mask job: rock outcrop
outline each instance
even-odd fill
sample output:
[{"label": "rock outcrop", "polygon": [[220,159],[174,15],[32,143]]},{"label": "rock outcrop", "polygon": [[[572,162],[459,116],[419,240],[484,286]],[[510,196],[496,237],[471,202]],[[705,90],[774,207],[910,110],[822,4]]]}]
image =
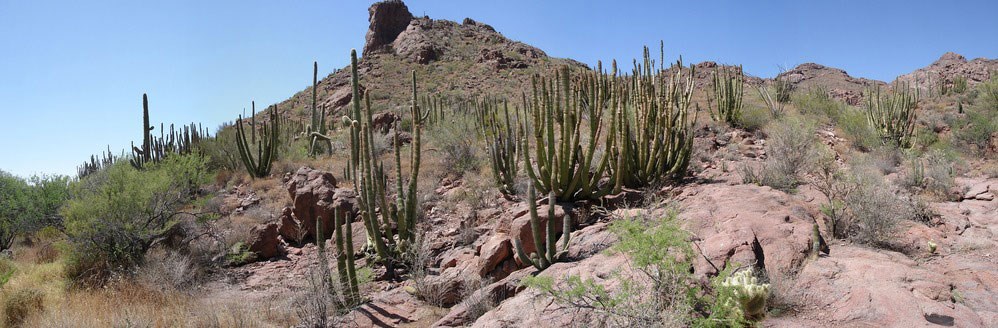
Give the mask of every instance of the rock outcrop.
[{"label": "rock outcrop", "polygon": [[322,220],[322,235],[327,239],[332,236],[334,229],[334,215],[337,210],[347,216],[347,220],[352,222],[356,215],[357,208],[355,192],[350,188],[336,188],[337,181],[332,173],[313,169],[306,167],[301,167],[287,183],[288,192],[293,201],[293,207],[286,208],[282,214],[281,219],[280,234],[286,241],[302,242],[316,237],[316,220]]},{"label": "rock outcrop", "polygon": [[964,56],[951,52],[947,52],[934,62],[928,66],[898,77],[898,81],[907,82],[913,86],[917,84],[922,89],[935,88],[937,91],[941,84],[949,87],[953,86],[955,78],[960,77],[966,78],[968,87],[972,87],[991,78],[991,72],[998,69],[998,60],[991,59],[979,58],[969,61]]},{"label": "rock outcrop", "polygon": [[364,57],[377,52],[383,52],[390,49],[391,44],[396,40],[400,33],[406,29],[413,17],[404,2],[400,0],[387,0],[373,4],[369,9],[369,21],[370,25],[367,34],[363,53]]},{"label": "rock outcrop", "polygon": [[872,87],[887,85],[883,82],[869,79],[852,77],[844,70],[813,63],[805,63],[778,75],[777,78],[787,80],[799,90],[806,90],[813,87],[821,87],[827,90],[832,97],[846,102],[851,105],[859,105],[862,101],[865,90]]}]

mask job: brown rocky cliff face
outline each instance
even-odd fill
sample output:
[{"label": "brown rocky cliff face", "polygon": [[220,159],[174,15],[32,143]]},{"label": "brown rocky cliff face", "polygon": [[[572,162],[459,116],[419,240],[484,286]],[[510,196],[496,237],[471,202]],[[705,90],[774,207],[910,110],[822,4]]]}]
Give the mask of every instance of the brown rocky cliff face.
[{"label": "brown rocky cliff face", "polygon": [[373,4],[369,9],[369,18],[370,26],[366,36],[366,42],[363,51],[363,55],[367,56],[373,53],[388,50],[399,34],[405,30],[413,18],[406,5],[401,0],[388,0]]}]

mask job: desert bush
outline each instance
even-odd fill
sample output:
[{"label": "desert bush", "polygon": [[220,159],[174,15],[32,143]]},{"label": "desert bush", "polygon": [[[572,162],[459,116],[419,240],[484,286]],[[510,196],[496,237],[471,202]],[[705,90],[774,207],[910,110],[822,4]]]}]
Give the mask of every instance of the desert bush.
[{"label": "desert bush", "polygon": [[51,176],[34,176],[29,179],[24,179],[0,170],[0,250],[9,249],[17,236],[32,233],[46,226],[62,226],[62,218],[58,212],[68,196],[68,177],[55,175]]},{"label": "desert bush", "polygon": [[579,276],[570,275],[558,281],[548,276],[535,276],[522,279],[525,285],[536,288],[556,302],[583,315],[593,327],[670,327],[677,326],[740,327],[749,324],[743,317],[737,316],[738,310],[732,301],[734,291],[721,283],[728,277],[727,273],[721,274],[712,283],[705,286],[697,281],[689,270],[691,259],[695,258],[688,234],[675,222],[676,214],[672,211],[663,221],[655,223],[643,218],[628,219],[615,221],[610,230],[620,236],[620,242],[610,250],[629,256],[632,276],[625,276],[618,272],[611,277],[620,283],[612,291],[591,279],[583,279]]},{"label": "desert bush", "polygon": [[142,263],[147,250],[163,238],[175,232],[171,228],[182,219],[209,218],[205,214],[185,211],[183,207],[197,196],[200,185],[210,181],[205,159],[199,155],[170,156],[160,163],[148,166],[143,170],[136,170],[123,162],[115,164],[100,174],[91,175],[72,186],[72,196],[62,212],[66,219],[66,232],[72,251],[68,256],[66,275],[75,284],[102,286],[112,274],[118,272],[128,272]]},{"label": "desert bush", "polygon": [[218,129],[214,137],[201,140],[196,146],[199,152],[207,158],[207,167],[212,170],[222,170],[235,171],[242,170],[242,164],[237,146],[236,139],[238,137],[236,129],[230,124],[223,124]]},{"label": "desert bush", "polygon": [[478,133],[474,116],[458,111],[447,117],[447,122],[431,126],[427,134],[427,141],[438,150],[438,154],[442,157],[442,164],[451,171],[460,175],[467,171],[479,171],[479,152],[478,141],[475,137]]},{"label": "desert bush", "polygon": [[815,127],[812,122],[797,117],[788,117],[784,120],[780,120],[769,126],[767,130],[769,137],[767,141],[768,148],[766,162],[759,172],[743,172],[743,178],[747,178],[757,183],[785,191],[789,191],[796,187],[801,181],[802,174],[808,170],[812,165],[817,153],[816,146]]},{"label": "desert bush", "polygon": [[794,97],[793,101],[802,114],[808,115],[814,117],[822,117],[827,118],[821,122],[838,122],[846,107],[844,103],[835,100],[830,97],[826,89],[818,87],[809,90]]},{"label": "desert bush", "polygon": [[197,285],[202,277],[200,270],[189,256],[174,251],[164,250],[159,250],[156,252],[151,252],[147,259],[146,264],[141,267],[137,276],[139,282],[148,288],[162,292],[181,291],[189,290]]},{"label": "desert bush", "polygon": [[850,107],[844,107],[840,114],[838,122],[838,126],[842,131],[847,139],[851,141],[853,146],[857,149],[863,151],[870,151],[879,146],[881,142],[875,130],[870,127],[866,114],[860,110]]},{"label": "desert bush", "polygon": [[315,270],[306,276],[306,285],[299,290],[294,301],[293,305],[296,315],[299,320],[299,327],[316,328],[324,328],[328,326],[330,307],[333,303],[329,293],[332,286],[331,281],[326,274],[320,273],[321,270]]},{"label": "desert bush", "polygon": [[10,292],[5,296],[3,307],[5,327],[18,327],[22,326],[26,319],[31,316],[40,313],[44,310],[44,304],[43,302],[44,294],[41,290],[30,288],[26,288]]},{"label": "desert bush", "polygon": [[899,231],[899,225],[903,220],[914,217],[915,213],[910,201],[901,197],[891,188],[883,183],[882,177],[875,173],[857,173],[854,178],[857,184],[855,190],[847,196],[845,201],[847,217],[846,227],[849,238],[857,242],[878,247],[894,247],[893,243]]},{"label": "desert bush", "polygon": [[487,286],[491,283],[490,279],[485,278],[475,275],[471,275],[464,278],[462,285],[461,294],[462,304],[466,305],[467,313],[467,317],[472,321],[480,317],[492,309],[497,305],[494,299],[490,293],[484,292],[477,293],[475,292]]},{"label": "desert bush", "polygon": [[945,200],[949,200],[950,191],[955,185],[955,170],[953,162],[949,157],[940,150],[932,150],[920,157],[912,157],[908,162],[899,183],[903,187],[914,193],[919,193],[924,192],[938,199]]},{"label": "desert bush", "polygon": [[980,155],[986,153],[988,149],[990,140],[992,135],[998,132],[998,119],[995,119],[994,113],[983,111],[974,110],[969,112],[964,120],[958,123],[958,128],[955,128],[954,138],[957,144],[970,153]]},{"label": "desert bush", "polygon": [[756,131],[762,129],[772,118],[771,113],[764,108],[750,105],[745,105],[742,109],[738,118],[738,125],[743,128],[750,131]]},{"label": "desert bush", "polygon": [[991,77],[989,80],[979,84],[977,88],[977,100],[983,110],[990,111],[998,111],[998,71],[991,71]]}]

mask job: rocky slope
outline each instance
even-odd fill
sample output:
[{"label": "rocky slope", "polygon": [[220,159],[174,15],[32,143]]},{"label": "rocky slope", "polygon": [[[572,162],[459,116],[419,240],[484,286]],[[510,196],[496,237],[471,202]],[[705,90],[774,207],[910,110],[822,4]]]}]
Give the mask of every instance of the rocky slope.
[{"label": "rocky slope", "polygon": [[[441,94],[448,97],[469,99],[481,95],[518,94],[528,91],[530,76],[566,65],[584,68],[583,64],[567,59],[552,58],[540,49],[506,38],[489,25],[466,18],[461,23],[413,16],[402,1],[384,1],[372,5],[369,10],[370,25],[358,70],[361,86],[371,94],[375,111],[393,110],[409,104],[411,95],[396,90],[409,90],[410,72],[416,70],[421,95]],[[339,117],[342,109],[349,104],[352,96],[349,83],[350,70],[347,66],[328,75],[319,82],[318,99],[319,106],[326,106],[328,115],[333,118]],[[311,87],[284,101],[278,106],[282,112],[294,117],[304,117],[311,100]],[[344,59],[350,54],[343,54]]]},{"label": "rocky slope", "polygon": [[[929,223],[908,222],[898,250],[881,250],[832,239],[829,254],[810,260],[813,222],[821,222],[819,206],[827,201],[805,185],[795,194],[743,183],[740,174],[731,169],[745,164],[760,165],[764,155],[765,136],[735,130],[725,134],[697,134],[696,145],[705,151],[697,156],[701,169],[691,183],[657,192],[677,204],[683,224],[704,252],[693,268],[696,275],[704,279],[716,271],[714,265],[758,263],[780,286],[781,296],[794,305],[791,312],[770,316],[762,325],[779,327],[902,326],[909,327],[931,325],[981,327],[998,325],[998,261],[994,256],[998,242],[998,179],[959,179],[958,184],[968,190],[961,201],[930,203],[936,215]],[[518,237],[531,247],[524,204],[499,197],[479,197],[475,206],[458,202],[482,187],[446,177],[432,183],[432,200],[424,203],[425,221],[420,228],[433,238],[425,242],[429,268],[425,279],[397,282],[375,281],[364,288],[371,301],[338,318],[336,327],[401,326],[552,327],[587,325],[587,311],[562,307],[520,283],[521,278],[538,273],[515,256],[511,240]],[[575,61],[548,57],[542,50],[506,38],[487,25],[467,18],[461,23],[413,16],[401,1],[383,1],[370,7],[370,25],[359,70],[361,81],[380,111],[408,105],[407,85],[409,72],[416,69],[424,94],[439,93],[453,97],[492,94],[518,94],[529,86],[529,76],[565,65],[584,67]],[[305,286],[309,271],[319,263],[315,245],[297,242],[315,234],[314,222],[319,216],[328,219],[333,207],[353,211],[351,190],[339,187],[332,175],[305,167],[279,181],[288,207],[270,223],[255,228],[251,249],[270,259],[228,270],[237,289],[226,296],[254,300],[282,297]],[[640,280],[626,257],[604,251],[618,239],[607,229],[608,221],[623,217],[663,215],[661,208],[623,208],[604,213],[588,213],[577,206],[558,205],[552,218],[542,215],[542,220],[563,220],[570,215],[577,225],[566,263],[558,263],[539,274],[554,277],[580,274],[612,289],[616,283],[611,275]],[[851,77],[845,71],[808,62],[778,76],[803,89],[820,86],[839,99],[858,105],[866,88],[886,83]],[[333,118],[350,103],[349,70],[344,68],[321,79],[319,101]],[[936,72],[942,76],[956,72],[978,72],[994,61],[962,59],[947,55],[945,64],[938,62],[917,72]],[[281,104],[281,110],[291,116],[303,115],[312,90],[303,90]],[[697,63],[697,85],[707,89],[714,62]],[[496,306],[484,313],[461,299],[489,299]],[[361,250],[365,237],[362,223],[353,223],[355,249]],[[433,301],[419,299],[407,291],[417,288],[437,291]],[[924,248],[930,240],[940,245],[935,255]],[[974,75],[967,80],[980,82],[984,77]],[[750,78],[750,83],[763,83],[762,79]],[[233,203],[241,195],[232,193]]]},{"label": "rocky slope", "polygon": [[934,62],[928,66],[898,77],[898,81],[905,82],[913,85],[917,85],[921,88],[936,87],[942,83],[952,88],[955,77],[961,77],[966,78],[968,86],[972,87],[991,78],[991,74],[998,69],[998,60],[993,59],[979,58],[968,61],[964,56],[951,52],[947,52]]}]

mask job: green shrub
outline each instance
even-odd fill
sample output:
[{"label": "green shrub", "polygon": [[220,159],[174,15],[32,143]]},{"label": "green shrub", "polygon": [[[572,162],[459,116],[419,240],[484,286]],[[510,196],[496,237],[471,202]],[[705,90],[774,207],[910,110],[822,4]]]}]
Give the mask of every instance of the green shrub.
[{"label": "green shrub", "polygon": [[587,315],[588,325],[594,327],[622,327],[626,326],[649,327],[741,327],[749,324],[731,303],[735,296],[733,289],[722,284],[730,270],[721,273],[712,284],[706,285],[699,282],[689,270],[695,254],[689,241],[689,234],[680,228],[676,220],[676,213],[672,212],[659,223],[640,218],[617,220],[609,228],[621,238],[611,251],[626,255],[633,268],[632,273],[645,276],[640,278],[622,276],[619,272],[611,276],[619,283],[612,291],[593,280],[571,275],[558,280],[549,276],[528,276],[522,280],[525,285],[537,289],[558,303],[571,309],[583,310],[580,314]]},{"label": "green shrub", "polygon": [[870,126],[866,114],[858,109],[849,107],[844,107],[840,114],[838,125],[844,134],[846,139],[850,140],[855,148],[862,151],[870,151],[881,145],[880,138]]},{"label": "green shrub", "polygon": [[20,327],[28,317],[43,311],[44,307],[43,298],[44,300],[44,293],[38,289],[30,288],[20,289],[5,295],[4,308],[4,322],[6,327]]},{"label": "green shrub", "polygon": [[29,234],[50,225],[61,226],[62,220],[57,212],[68,196],[68,177],[62,176],[34,176],[26,180],[0,170],[0,250],[9,249],[16,237],[23,234]]},{"label": "green shrub", "polygon": [[958,127],[954,133],[954,137],[958,144],[972,154],[984,154],[988,149],[991,136],[998,130],[998,120],[996,120],[994,114],[984,111],[975,111],[968,112],[966,119],[959,123]]},{"label": "green shrub", "polygon": [[794,103],[802,114],[814,117],[824,117],[828,119],[822,122],[838,122],[846,107],[844,103],[835,100],[830,97],[827,90],[823,88],[814,88],[806,92],[794,97]]},{"label": "green shrub", "polygon": [[219,170],[223,169],[231,171],[242,170],[242,163],[240,158],[236,141],[237,133],[236,129],[229,124],[223,124],[218,130],[213,138],[207,138],[198,143],[197,147],[200,153],[206,157],[208,162],[207,167],[212,170]]},{"label": "green shrub", "polygon": [[66,233],[71,246],[65,273],[74,284],[102,286],[113,273],[128,272],[143,262],[146,251],[160,238],[169,234],[173,226],[183,218],[195,216],[183,211],[183,207],[197,196],[199,186],[210,181],[205,158],[199,155],[171,155],[160,163],[147,166],[143,171],[136,170],[123,161],[115,164],[104,171],[87,177],[72,185],[72,197],[63,210],[66,221]]},{"label": "green shrub", "polygon": [[756,106],[749,105],[743,107],[738,118],[738,125],[747,130],[754,131],[762,129],[772,118],[771,114],[767,109]]}]

